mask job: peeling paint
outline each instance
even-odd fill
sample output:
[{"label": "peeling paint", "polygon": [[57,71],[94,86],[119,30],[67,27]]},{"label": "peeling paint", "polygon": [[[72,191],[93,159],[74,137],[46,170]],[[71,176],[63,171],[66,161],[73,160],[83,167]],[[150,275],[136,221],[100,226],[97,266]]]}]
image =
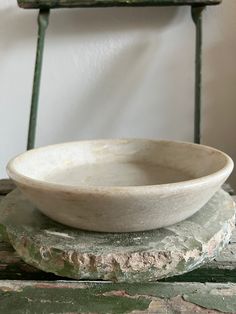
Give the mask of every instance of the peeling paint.
[{"label": "peeling paint", "polygon": [[236,313],[236,304],[235,300],[236,284],[210,284],[188,283],[160,283],[120,284],[69,282],[52,282],[2,281],[0,285],[1,309],[4,313],[10,313],[15,307],[16,301],[18,313],[26,313],[26,309],[33,313],[37,313],[41,312],[43,306],[44,313],[85,313],[93,313],[100,314],[113,313],[117,314],[134,313],[144,314],[156,313],[161,314],[186,313],[215,314],[226,312],[229,313]]}]

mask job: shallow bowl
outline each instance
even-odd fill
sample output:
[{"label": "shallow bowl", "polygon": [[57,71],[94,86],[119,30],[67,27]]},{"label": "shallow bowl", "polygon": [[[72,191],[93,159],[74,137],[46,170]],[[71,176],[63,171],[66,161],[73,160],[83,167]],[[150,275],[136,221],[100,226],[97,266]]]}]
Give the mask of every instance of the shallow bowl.
[{"label": "shallow bowl", "polygon": [[233,163],[230,157],[220,151],[210,147],[190,143],[180,142],[137,139],[123,139],[119,140],[105,140],[83,141],[53,145],[31,150],[20,155],[9,162],[7,169],[9,175],[20,189],[31,202],[47,216],[63,224],[82,229],[107,232],[118,232],[141,231],[159,228],[179,222],[194,214],[209,200],[225,181],[233,169]]}]

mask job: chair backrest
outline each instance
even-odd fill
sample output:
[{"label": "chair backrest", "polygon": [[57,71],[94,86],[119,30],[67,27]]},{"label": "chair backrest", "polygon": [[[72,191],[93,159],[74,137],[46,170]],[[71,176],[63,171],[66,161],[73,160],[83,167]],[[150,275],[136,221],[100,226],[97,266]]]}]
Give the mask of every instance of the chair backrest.
[{"label": "chair backrest", "polygon": [[175,6],[182,5],[213,5],[220,4],[222,0],[18,0],[18,5],[23,8],[28,9],[45,9],[62,8],[85,7],[101,7],[122,6],[171,6],[177,5]]}]

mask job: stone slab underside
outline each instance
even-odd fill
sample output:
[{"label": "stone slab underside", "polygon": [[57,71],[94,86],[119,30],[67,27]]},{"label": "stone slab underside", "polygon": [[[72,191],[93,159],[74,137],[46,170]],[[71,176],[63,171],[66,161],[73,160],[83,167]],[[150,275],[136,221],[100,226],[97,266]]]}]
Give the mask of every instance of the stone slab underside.
[{"label": "stone slab underside", "polygon": [[117,282],[140,282],[156,280],[188,272],[200,266],[215,257],[229,241],[234,227],[235,206],[231,197],[225,192],[221,190],[196,214],[187,220],[167,228],[145,232],[120,234],[99,233],[82,231],[66,227],[51,220],[42,214],[32,205],[25,198],[19,191],[16,190],[7,195],[1,203],[0,218],[6,234],[19,256],[29,264],[47,272],[66,277],[77,279],[100,280],[111,280]]}]

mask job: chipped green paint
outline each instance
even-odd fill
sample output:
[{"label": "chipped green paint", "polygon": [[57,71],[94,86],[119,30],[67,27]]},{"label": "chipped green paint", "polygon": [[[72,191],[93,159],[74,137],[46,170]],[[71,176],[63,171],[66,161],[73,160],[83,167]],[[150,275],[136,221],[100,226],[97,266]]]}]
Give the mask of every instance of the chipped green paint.
[{"label": "chipped green paint", "polygon": [[1,312],[7,313],[41,313],[43,309],[43,314],[52,313],[94,313],[98,314],[115,313],[115,314],[122,313],[164,313],[168,314],[179,313],[210,313],[212,314],[225,312],[232,313],[236,313],[236,304],[235,300],[236,292],[236,284],[203,284],[191,283],[187,284],[175,283],[123,284],[67,282],[56,282],[52,283],[46,282],[33,282],[19,281],[15,282],[7,281],[1,281],[0,286]]},{"label": "chipped green paint", "polygon": [[26,308],[29,313],[41,313],[43,309],[43,313],[123,313],[128,313],[134,310],[139,311],[147,310],[151,301],[147,298],[143,297],[133,297],[121,298],[120,294],[107,296],[102,295],[110,290],[106,288],[104,290],[102,285],[95,287],[94,284],[91,288],[87,285],[79,284],[69,284],[67,289],[67,283],[60,285],[44,283],[36,283],[34,285],[23,287],[15,287],[10,291],[11,288],[3,287],[0,293],[1,305],[1,311],[8,313],[23,313]]},{"label": "chipped green paint", "polygon": [[211,259],[228,243],[234,224],[235,207],[230,195],[222,191],[216,194],[207,206],[187,220],[178,224],[164,229],[138,233],[120,234],[107,234],[88,232],[72,229],[52,221],[33,207],[17,189],[8,195],[2,203],[0,212],[1,222],[6,228],[9,239],[19,255],[29,264],[43,270],[60,276],[88,280],[109,280],[117,282],[142,282],[156,280],[190,271],[200,266]]},{"label": "chipped green paint", "polygon": [[46,8],[62,8],[85,7],[101,7],[122,6],[167,6],[190,5],[215,5],[221,3],[221,0],[18,0],[18,5],[23,8],[27,9]]},{"label": "chipped green paint", "polygon": [[234,298],[233,299],[231,294],[230,296],[230,290],[228,286],[224,291],[213,291],[209,297],[205,297],[201,294],[197,294],[183,295],[183,299],[189,302],[193,303],[202,307],[228,313],[235,313],[236,309],[236,290],[233,291]]}]

